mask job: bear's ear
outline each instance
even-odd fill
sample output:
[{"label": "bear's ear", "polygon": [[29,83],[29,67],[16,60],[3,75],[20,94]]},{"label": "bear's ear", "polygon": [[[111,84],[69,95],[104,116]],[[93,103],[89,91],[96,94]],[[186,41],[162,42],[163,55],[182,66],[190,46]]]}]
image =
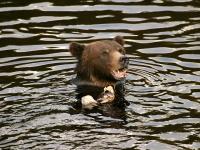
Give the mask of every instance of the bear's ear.
[{"label": "bear's ear", "polygon": [[113,39],[122,46],[124,46],[125,43],[123,37],[121,36],[117,36]]},{"label": "bear's ear", "polygon": [[70,43],[69,48],[70,53],[71,51],[72,56],[74,56],[79,59],[80,58],[85,47],[85,45],[75,42],[71,42],[73,43]]}]

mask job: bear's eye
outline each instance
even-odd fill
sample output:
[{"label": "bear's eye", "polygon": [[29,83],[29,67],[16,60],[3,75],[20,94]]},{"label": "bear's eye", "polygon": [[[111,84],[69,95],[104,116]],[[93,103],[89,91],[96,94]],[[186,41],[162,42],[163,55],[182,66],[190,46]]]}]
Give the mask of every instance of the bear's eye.
[{"label": "bear's eye", "polygon": [[123,54],[125,54],[125,53],[124,49],[120,48],[118,51]]},{"label": "bear's eye", "polygon": [[102,53],[103,55],[107,55],[109,52],[109,50],[107,49],[103,50]]}]

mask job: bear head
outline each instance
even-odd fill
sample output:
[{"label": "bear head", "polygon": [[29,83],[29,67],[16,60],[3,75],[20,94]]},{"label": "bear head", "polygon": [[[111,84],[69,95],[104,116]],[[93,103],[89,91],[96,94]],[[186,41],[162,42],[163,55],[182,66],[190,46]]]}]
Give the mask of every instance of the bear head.
[{"label": "bear head", "polygon": [[70,43],[69,50],[73,56],[77,58],[78,62],[75,70],[77,74],[77,78],[78,78],[82,81],[88,82],[93,84],[97,86],[104,87],[106,86],[115,84],[116,82],[125,78],[128,65],[128,59],[125,55],[124,42],[123,38],[121,36],[117,36],[112,40],[104,40],[100,41],[92,42],[86,45],[74,42]]}]

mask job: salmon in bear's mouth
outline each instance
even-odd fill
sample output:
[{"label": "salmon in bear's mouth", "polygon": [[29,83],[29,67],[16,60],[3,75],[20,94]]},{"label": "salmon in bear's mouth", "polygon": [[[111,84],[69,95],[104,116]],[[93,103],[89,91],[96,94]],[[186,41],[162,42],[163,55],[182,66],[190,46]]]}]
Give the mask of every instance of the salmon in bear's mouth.
[{"label": "salmon in bear's mouth", "polygon": [[127,68],[120,68],[122,69],[115,70],[114,69],[111,73],[113,77],[117,80],[121,80],[127,76]]}]

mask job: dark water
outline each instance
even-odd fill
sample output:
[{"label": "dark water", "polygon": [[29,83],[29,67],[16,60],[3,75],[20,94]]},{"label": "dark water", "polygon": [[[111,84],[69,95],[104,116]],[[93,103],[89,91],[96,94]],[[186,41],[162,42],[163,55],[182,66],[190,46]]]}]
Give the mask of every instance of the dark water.
[{"label": "dark water", "polygon": [[[96,0],[78,1],[66,0],[48,1],[38,0],[33,2],[18,0],[0,0],[0,7],[0,132],[0,149],[54,149],[79,150],[90,149],[94,150],[107,149],[111,150],[118,149],[140,149],[165,150],[200,149],[200,0]],[[126,99],[130,102],[130,106],[126,108],[126,120],[107,117],[98,113],[84,114],[73,109],[72,105],[75,101],[75,86],[69,82],[75,77],[73,71],[76,61],[70,54],[68,50],[68,44],[72,41],[87,43],[96,40],[112,38],[117,35],[123,35],[126,40],[126,48],[130,61],[130,68],[126,86]]]}]

